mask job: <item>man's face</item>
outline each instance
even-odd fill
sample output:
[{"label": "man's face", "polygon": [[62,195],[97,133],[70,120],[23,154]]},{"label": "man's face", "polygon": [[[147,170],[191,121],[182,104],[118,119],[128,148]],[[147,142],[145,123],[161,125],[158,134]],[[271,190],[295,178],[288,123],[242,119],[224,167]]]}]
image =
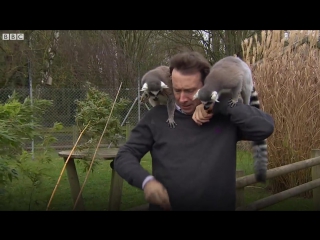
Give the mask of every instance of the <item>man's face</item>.
[{"label": "man's face", "polygon": [[193,100],[193,96],[196,94],[197,90],[201,88],[203,85],[201,81],[201,76],[200,72],[199,72],[192,74],[185,75],[175,69],[173,69],[172,74],[172,82],[173,90],[177,105],[181,108],[184,113],[189,114],[193,114],[197,106],[201,103],[199,99]]}]

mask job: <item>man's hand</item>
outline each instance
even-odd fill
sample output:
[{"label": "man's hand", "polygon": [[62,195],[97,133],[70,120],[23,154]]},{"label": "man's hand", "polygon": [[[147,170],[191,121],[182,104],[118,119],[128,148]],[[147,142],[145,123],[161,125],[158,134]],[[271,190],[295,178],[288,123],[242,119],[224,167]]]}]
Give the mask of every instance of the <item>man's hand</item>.
[{"label": "man's hand", "polygon": [[193,114],[192,119],[199,125],[201,125],[206,122],[209,122],[210,118],[214,115],[210,112],[212,112],[213,106],[215,104],[212,104],[208,110],[205,110],[203,104],[199,104],[196,108],[194,113]]},{"label": "man's hand", "polygon": [[161,183],[156,180],[149,180],[151,181],[147,182],[144,188],[144,194],[146,201],[147,201],[152,204],[161,206],[164,210],[171,210],[171,208],[169,200],[169,196],[166,189],[165,188]]}]

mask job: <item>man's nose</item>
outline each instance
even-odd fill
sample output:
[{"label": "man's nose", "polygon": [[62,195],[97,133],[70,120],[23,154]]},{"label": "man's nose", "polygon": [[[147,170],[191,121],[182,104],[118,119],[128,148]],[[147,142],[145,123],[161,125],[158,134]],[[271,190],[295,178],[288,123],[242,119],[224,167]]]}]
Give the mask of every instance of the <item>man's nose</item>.
[{"label": "man's nose", "polygon": [[180,102],[185,102],[189,100],[188,97],[188,96],[185,92],[181,92],[180,97]]}]

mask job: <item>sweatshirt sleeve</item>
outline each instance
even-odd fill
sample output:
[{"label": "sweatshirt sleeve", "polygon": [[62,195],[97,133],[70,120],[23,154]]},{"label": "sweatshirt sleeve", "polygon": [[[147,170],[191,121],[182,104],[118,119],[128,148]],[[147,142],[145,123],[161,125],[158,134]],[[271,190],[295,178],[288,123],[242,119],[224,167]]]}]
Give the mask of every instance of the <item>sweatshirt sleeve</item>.
[{"label": "sweatshirt sleeve", "polygon": [[136,187],[142,189],[143,181],[151,174],[142,167],[140,163],[145,154],[151,150],[153,143],[153,139],[150,127],[150,110],[138,123],[132,130],[129,138],[127,142],[120,148],[116,157],[114,161],[114,168],[117,173],[125,180],[131,185]]},{"label": "sweatshirt sleeve", "polygon": [[247,105],[239,101],[236,106],[230,107],[228,103],[229,98],[225,96],[221,99],[219,103],[216,103],[213,109],[214,115],[219,113],[228,116],[231,121],[237,126],[238,130],[238,140],[259,141],[265,140],[267,138],[273,133],[274,129],[274,121],[271,115],[262,111],[262,110],[257,108],[253,106]]}]

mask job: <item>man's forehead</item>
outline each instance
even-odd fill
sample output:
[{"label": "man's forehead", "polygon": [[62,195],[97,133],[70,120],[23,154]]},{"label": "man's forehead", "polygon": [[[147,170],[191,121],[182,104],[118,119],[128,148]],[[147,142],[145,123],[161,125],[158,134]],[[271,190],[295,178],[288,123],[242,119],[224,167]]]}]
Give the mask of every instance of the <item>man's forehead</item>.
[{"label": "man's forehead", "polygon": [[173,69],[172,74],[173,77],[180,77],[178,76],[185,77],[192,76],[196,78],[201,78],[201,73],[198,71],[194,69],[185,69],[181,70]]},{"label": "man's forehead", "polygon": [[174,88],[181,88],[186,89],[190,88],[195,88],[199,86],[199,84],[202,84],[201,79],[201,75],[199,72],[191,74],[182,74],[182,73],[178,71],[174,72],[173,70],[172,75],[172,84]]}]

